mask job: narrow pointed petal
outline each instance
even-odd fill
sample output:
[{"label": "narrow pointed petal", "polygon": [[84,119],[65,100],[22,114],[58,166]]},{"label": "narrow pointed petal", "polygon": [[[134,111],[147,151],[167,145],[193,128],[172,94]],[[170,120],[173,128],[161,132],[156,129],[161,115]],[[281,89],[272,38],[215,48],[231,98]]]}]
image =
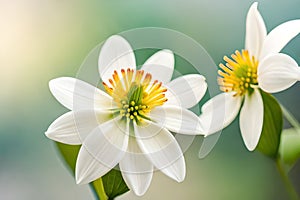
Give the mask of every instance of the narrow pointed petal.
[{"label": "narrow pointed petal", "polygon": [[133,137],[129,139],[129,141],[128,148],[123,159],[120,162],[119,166],[122,173],[122,175],[126,183],[131,190],[133,190],[136,195],[141,196],[145,194],[149,187],[152,179],[153,173],[153,166],[151,162],[147,159],[140,149],[135,139]]},{"label": "narrow pointed petal", "polygon": [[160,126],[149,121],[145,121],[143,124],[139,125],[134,124],[134,128],[136,136],[136,139],[142,151],[145,155],[152,163],[155,167],[171,178],[179,182],[183,181],[185,177],[186,172],[185,163],[182,151],[181,151],[180,147],[174,137],[169,131],[164,128],[160,127]]},{"label": "narrow pointed petal", "polygon": [[284,90],[290,87],[298,81],[300,80],[300,69],[298,65],[294,59],[289,56],[285,54],[278,53],[276,54],[272,54],[268,56],[259,64],[258,69],[258,79],[259,87],[263,89],[265,91],[271,93],[279,92]]},{"label": "narrow pointed petal", "polygon": [[49,86],[50,90],[54,96],[62,105],[71,110],[80,110],[87,109],[85,110],[102,109],[108,109],[113,108],[112,99],[109,95],[95,87],[81,80],[69,77],[63,77],[54,79],[49,82]]},{"label": "narrow pointed petal", "polygon": [[208,101],[202,106],[202,113],[199,117],[205,133],[207,135],[209,135],[221,130],[227,126],[235,119],[239,112],[242,101],[242,97],[237,96],[233,97],[234,93],[222,93],[212,98]]},{"label": "narrow pointed petal", "polygon": [[188,74],[190,75],[185,75],[175,79],[168,83],[166,86],[168,90],[166,93],[166,96],[168,100],[165,104],[166,105],[175,105],[186,108],[190,108],[194,106],[201,100],[205,93],[207,89],[207,84],[204,76],[196,74]]},{"label": "narrow pointed petal", "polygon": [[300,19],[296,19],[298,20],[293,20],[283,23],[276,27],[269,33],[265,39],[263,47],[260,58],[262,59],[266,56],[271,53],[277,53],[281,51],[287,44],[287,43],[300,33]]},{"label": "narrow pointed petal", "polygon": [[121,119],[114,119],[102,124],[93,130],[86,138],[83,142],[82,146],[79,152],[76,164],[76,182],[79,184],[85,184],[91,182],[104,175],[110,170],[118,164],[123,157],[127,148],[128,142],[129,124],[123,124],[126,123],[119,120]]},{"label": "narrow pointed petal", "polygon": [[249,51],[252,56],[258,57],[262,48],[263,42],[267,34],[266,27],[264,21],[262,17],[257,9],[258,3],[256,2],[254,3],[253,3],[248,12],[246,22],[246,29],[245,44],[245,48]]},{"label": "narrow pointed petal", "polygon": [[55,141],[67,144],[76,145],[82,144],[83,140],[87,137],[88,134],[100,124],[104,122],[109,120],[112,112],[106,111],[84,110],[80,111],[71,111],[61,116],[54,121],[49,127],[45,134],[49,138]]},{"label": "narrow pointed petal", "polygon": [[264,113],[263,109],[263,103],[261,95],[258,89],[255,89],[253,93],[249,96],[250,95],[245,95],[245,100],[240,113],[240,127],[242,136],[245,144],[249,151],[253,151],[256,147],[258,143],[262,131],[263,121],[263,117]]},{"label": "narrow pointed petal", "polygon": [[136,67],[136,63],[134,53],[129,43],[122,37],[117,35],[114,35],[109,38],[106,41],[103,45],[101,50],[100,53],[98,63],[98,68],[102,81],[106,82],[111,78],[114,71],[115,70],[120,73],[120,72],[122,68],[124,69],[128,68],[135,69]]},{"label": "narrow pointed petal", "polygon": [[206,157],[212,150],[213,148],[216,144],[221,134],[221,132],[217,132],[217,133],[210,135],[207,137],[205,137],[201,145],[198,155],[199,158],[202,159]]},{"label": "narrow pointed petal", "polygon": [[198,135],[203,133],[202,125],[201,124],[199,119],[197,115],[190,111],[184,108],[176,106],[162,106],[156,108],[150,112],[150,118],[161,126],[164,127],[173,132],[190,135]]},{"label": "narrow pointed petal", "polygon": [[150,57],[144,64],[141,69],[144,70],[152,75],[152,79],[154,80],[158,80],[160,82],[167,83],[171,80],[174,68],[174,54],[169,50],[166,49],[159,51]]}]

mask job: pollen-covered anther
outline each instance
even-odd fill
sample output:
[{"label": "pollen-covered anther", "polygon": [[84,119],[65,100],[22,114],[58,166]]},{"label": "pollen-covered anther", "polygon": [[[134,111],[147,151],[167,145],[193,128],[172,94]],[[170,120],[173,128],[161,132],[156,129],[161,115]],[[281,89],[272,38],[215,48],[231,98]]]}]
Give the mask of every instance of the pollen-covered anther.
[{"label": "pollen-covered anther", "polygon": [[250,95],[253,91],[253,86],[258,85],[257,78],[257,70],[258,62],[255,58],[250,56],[248,50],[242,50],[242,52],[237,51],[231,55],[231,59],[224,55],[224,61],[226,61],[225,65],[221,63],[219,66],[221,70],[218,70],[219,77],[218,78],[218,83],[221,90],[225,92],[229,92],[234,91],[236,96],[241,96],[248,92]]},{"label": "pollen-covered anther", "polygon": [[133,69],[127,68],[129,69],[121,69],[121,76],[119,76],[118,72],[114,71],[112,78],[108,80],[109,84],[103,82],[104,87],[107,92],[112,96],[115,102],[119,106],[119,110],[116,111],[116,114],[120,114],[124,118],[131,120],[140,121],[144,119],[149,119],[148,114],[154,107],[163,105],[167,100],[164,93],[168,90],[163,87],[161,82],[155,81],[151,82],[153,76],[149,73],[146,73],[142,70],[137,70],[136,73]]}]

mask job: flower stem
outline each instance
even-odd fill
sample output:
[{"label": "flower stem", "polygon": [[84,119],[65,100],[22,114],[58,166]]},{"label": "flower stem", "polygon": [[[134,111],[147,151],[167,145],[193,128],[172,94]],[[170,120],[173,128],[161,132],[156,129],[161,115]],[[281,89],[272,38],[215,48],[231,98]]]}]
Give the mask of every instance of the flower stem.
[{"label": "flower stem", "polygon": [[101,200],[108,200],[108,198],[105,192],[105,190],[103,184],[102,178],[101,178],[97,179],[97,180],[93,182],[94,187],[98,196],[100,199]]},{"label": "flower stem", "polygon": [[276,160],[276,165],[281,177],[283,181],[287,191],[291,200],[300,200],[300,199],[291,182],[285,169],[284,168],[284,167],[280,159],[278,157]]},{"label": "flower stem", "polygon": [[284,116],[291,125],[295,128],[299,130],[300,128],[300,124],[294,116],[281,104],[280,104],[282,111],[282,112]]}]

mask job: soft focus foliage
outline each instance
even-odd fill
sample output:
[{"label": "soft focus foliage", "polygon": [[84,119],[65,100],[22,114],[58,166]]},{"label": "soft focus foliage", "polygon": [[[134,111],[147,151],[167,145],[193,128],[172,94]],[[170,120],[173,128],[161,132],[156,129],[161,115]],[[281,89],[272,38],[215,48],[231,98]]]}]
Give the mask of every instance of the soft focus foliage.
[{"label": "soft focus foliage", "polygon": [[281,137],[281,143],[279,151],[279,153],[281,157],[285,163],[291,166],[293,166],[300,157],[300,130],[295,128],[291,128],[283,131]]}]

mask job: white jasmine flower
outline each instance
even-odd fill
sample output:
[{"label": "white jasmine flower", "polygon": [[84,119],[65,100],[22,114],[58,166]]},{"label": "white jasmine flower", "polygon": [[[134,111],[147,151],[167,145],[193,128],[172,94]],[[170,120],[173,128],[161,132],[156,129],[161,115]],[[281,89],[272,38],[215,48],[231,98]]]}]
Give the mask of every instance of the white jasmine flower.
[{"label": "white jasmine flower", "polygon": [[280,91],[289,87],[300,79],[300,71],[296,62],[289,56],[278,52],[294,37],[300,32],[300,20],[295,20],[286,22],[275,28],[267,35],[265,24],[260,14],[257,9],[257,3],[253,3],[248,12],[246,23],[246,31],[245,50],[237,51],[229,58],[225,56],[226,65],[220,64],[218,82],[222,91],[225,92],[214,97],[205,104],[202,108],[202,113],[200,117],[205,127],[206,135],[214,133],[229,125],[233,121],[240,111],[240,116],[239,120],[241,132],[245,145],[250,151],[254,150],[258,143],[262,130],[263,124],[264,108],[262,98],[260,92],[260,88],[268,92],[273,92]]},{"label": "white jasmine flower", "polygon": [[72,111],[61,116],[52,123],[46,132],[46,136],[53,140],[66,144],[77,145],[82,145],[76,162],[76,183],[89,183],[104,175],[118,164],[127,185],[138,195],[143,195],[147,190],[151,182],[154,168],[158,169],[171,178],[179,182],[184,180],[186,172],[184,157],[181,148],[170,131],[178,133],[194,135],[201,133],[202,129],[199,118],[192,112],[187,109],[197,104],[206,92],[207,87],[204,76],[192,74],[183,76],[171,81],[174,68],[174,54],[168,50],[160,50],[147,60],[140,70],[136,70],[136,62],[132,48],[124,38],[115,35],[109,38],[102,47],[99,58],[99,71],[106,92],[77,79],[65,77],[51,80],[49,86],[52,93],[60,103]]}]

